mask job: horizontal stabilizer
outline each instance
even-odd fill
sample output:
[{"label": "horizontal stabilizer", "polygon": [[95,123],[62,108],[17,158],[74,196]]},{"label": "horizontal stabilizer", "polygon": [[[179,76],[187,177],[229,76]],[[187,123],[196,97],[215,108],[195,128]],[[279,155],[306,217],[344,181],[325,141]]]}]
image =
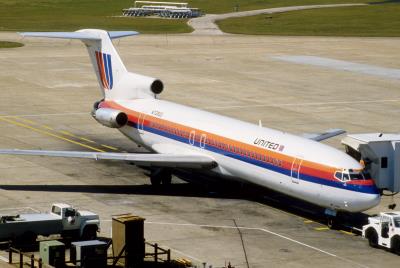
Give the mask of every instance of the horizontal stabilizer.
[{"label": "horizontal stabilizer", "polygon": [[216,167],[216,163],[212,158],[203,155],[187,154],[145,154],[123,153],[105,153],[93,152],[71,151],[57,151],[35,150],[2,149],[1,148],[0,154],[16,155],[47,156],[54,157],[77,158],[82,158],[100,160],[110,160],[129,161],[141,166],[171,167],[174,168],[194,168],[198,169],[205,168],[212,168]]},{"label": "horizontal stabilizer", "polygon": [[346,131],[342,129],[330,129],[322,133],[313,133],[303,134],[303,137],[306,138],[316,141],[321,141],[340,135],[346,133]]},{"label": "horizontal stabilizer", "polygon": [[[22,32],[19,34],[25,37],[40,37],[53,38],[68,39],[91,40],[101,40],[102,37],[94,32],[83,32],[78,31],[74,32]],[[139,33],[135,31],[111,31],[107,33],[111,39],[114,39],[129,36],[138,35]]]},{"label": "horizontal stabilizer", "polygon": [[138,35],[139,33],[140,32],[132,31],[109,31],[108,33],[111,39],[115,39],[129,36]]}]

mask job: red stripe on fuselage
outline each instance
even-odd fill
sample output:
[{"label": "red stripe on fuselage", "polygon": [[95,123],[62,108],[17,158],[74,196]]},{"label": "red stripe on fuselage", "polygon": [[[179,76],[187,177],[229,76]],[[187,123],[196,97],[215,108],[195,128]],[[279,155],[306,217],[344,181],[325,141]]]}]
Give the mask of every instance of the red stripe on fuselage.
[{"label": "red stripe on fuselage", "polygon": [[[189,132],[194,130],[197,133],[207,134],[207,139],[212,139],[229,146],[239,147],[253,154],[255,153],[268,156],[273,158],[279,160],[281,164],[280,167],[290,171],[292,169],[293,157],[285,155],[280,152],[271,151],[244,143],[197,129],[175,123],[147,114],[143,123],[146,127],[153,123],[161,123],[167,126],[163,131],[183,137],[179,132]],[[333,177],[335,172],[336,171],[341,169],[339,167],[335,168],[336,167],[325,166],[321,164],[303,160],[300,170],[301,173],[307,175],[330,181],[341,182]],[[106,108],[112,108],[120,110],[126,113],[128,116],[129,121],[138,123],[139,116],[139,112],[126,108],[112,101],[105,101],[100,104],[100,107]],[[368,180],[356,180],[347,182],[348,184],[359,185],[375,185],[372,179]],[[201,136],[197,134],[195,139],[198,143]],[[227,152],[231,152],[228,148]],[[268,163],[267,161],[262,161]]]}]

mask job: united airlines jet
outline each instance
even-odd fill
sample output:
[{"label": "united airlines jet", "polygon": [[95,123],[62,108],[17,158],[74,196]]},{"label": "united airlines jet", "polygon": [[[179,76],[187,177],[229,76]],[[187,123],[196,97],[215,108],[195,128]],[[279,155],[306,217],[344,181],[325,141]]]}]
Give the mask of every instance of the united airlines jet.
[{"label": "united airlines jet", "polygon": [[267,128],[208,112],[159,99],[157,96],[163,91],[163,83],[158,79],[128,72],[112,44],[112,39],[139,34],[135,32],[109,32],[93,29],[86,29],[73,32],[25,32],[22,36],[73,39],[80,39],[86,46],[101,89],[102,99],[94,104],[92,117],[104,126],[117,129],[131,140],[149,150],[150,154],[67,151],[23,150],[0,150],[1,154],[33,155],[63,157],[102,159],[133,162],[139,166],[151,167],[151,184],[171,184],[171,169],[176,168],[210,172],[226,178],[256,184],[323,207],[328,215],[335,216],[337,212],[360,212],[376,206],[380,201],[380,194],[369,174],[364,172],[361,164],[345,153],[321,143],[319,141],[341,134],[343,130],[333,130],[306,138]]}]

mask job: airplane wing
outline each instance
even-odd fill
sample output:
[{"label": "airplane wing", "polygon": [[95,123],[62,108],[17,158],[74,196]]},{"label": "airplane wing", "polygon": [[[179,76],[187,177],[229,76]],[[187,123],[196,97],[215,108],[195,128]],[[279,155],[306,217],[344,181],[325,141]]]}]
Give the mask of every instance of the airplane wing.
[{"label": "airplane wing", "polygon": [[346,133],[346,131],[342,129],[330,129],[322,133],[313,133],[303,134],[303,137],[306,138],[316,141],[320,141],[328,139],[342,134]]},{"label": "airplane wing", "polygon": [[109,160],[128,161],[140,166],[172,167],[173,168],[189,168],[200,169],[204,168],[211,169],[216,167],[217,163],[210,157],[198,154],[163,154],[143,153],[139,154],[133,153],[108,153],[94,152],[72,151],[59,151],[37,150],[29,150],[7,149],[0,149],[0,154],[15,155],[47,156],[53,157],[82,158],[100,160]]}]

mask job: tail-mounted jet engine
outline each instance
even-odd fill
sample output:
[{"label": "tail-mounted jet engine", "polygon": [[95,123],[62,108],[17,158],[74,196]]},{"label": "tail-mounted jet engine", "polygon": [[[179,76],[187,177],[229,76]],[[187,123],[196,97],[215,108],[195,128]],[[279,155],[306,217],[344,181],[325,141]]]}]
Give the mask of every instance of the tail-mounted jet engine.
[{"label": "tail-mounted jet engine", "polygon": [[120,128],[124,126],[128,123],[128,118],[127,114],[121,111],[113,109],[107,108],[99,108],[95,110],[94,110],[92,115],[96,121],[100,123],[105,126],[112,128]]},{"label": "tail-mounted jet engine", "polygon": [[161,80],[155,78],[133,73],[129,73],[125,80],[120,83],[125,83],[127,88],[129,88],[128,92],[136,94],[131,96],[124,96],[127,98],[145,98],[149,96],[155,97],[163,92],[164,86]]}]

